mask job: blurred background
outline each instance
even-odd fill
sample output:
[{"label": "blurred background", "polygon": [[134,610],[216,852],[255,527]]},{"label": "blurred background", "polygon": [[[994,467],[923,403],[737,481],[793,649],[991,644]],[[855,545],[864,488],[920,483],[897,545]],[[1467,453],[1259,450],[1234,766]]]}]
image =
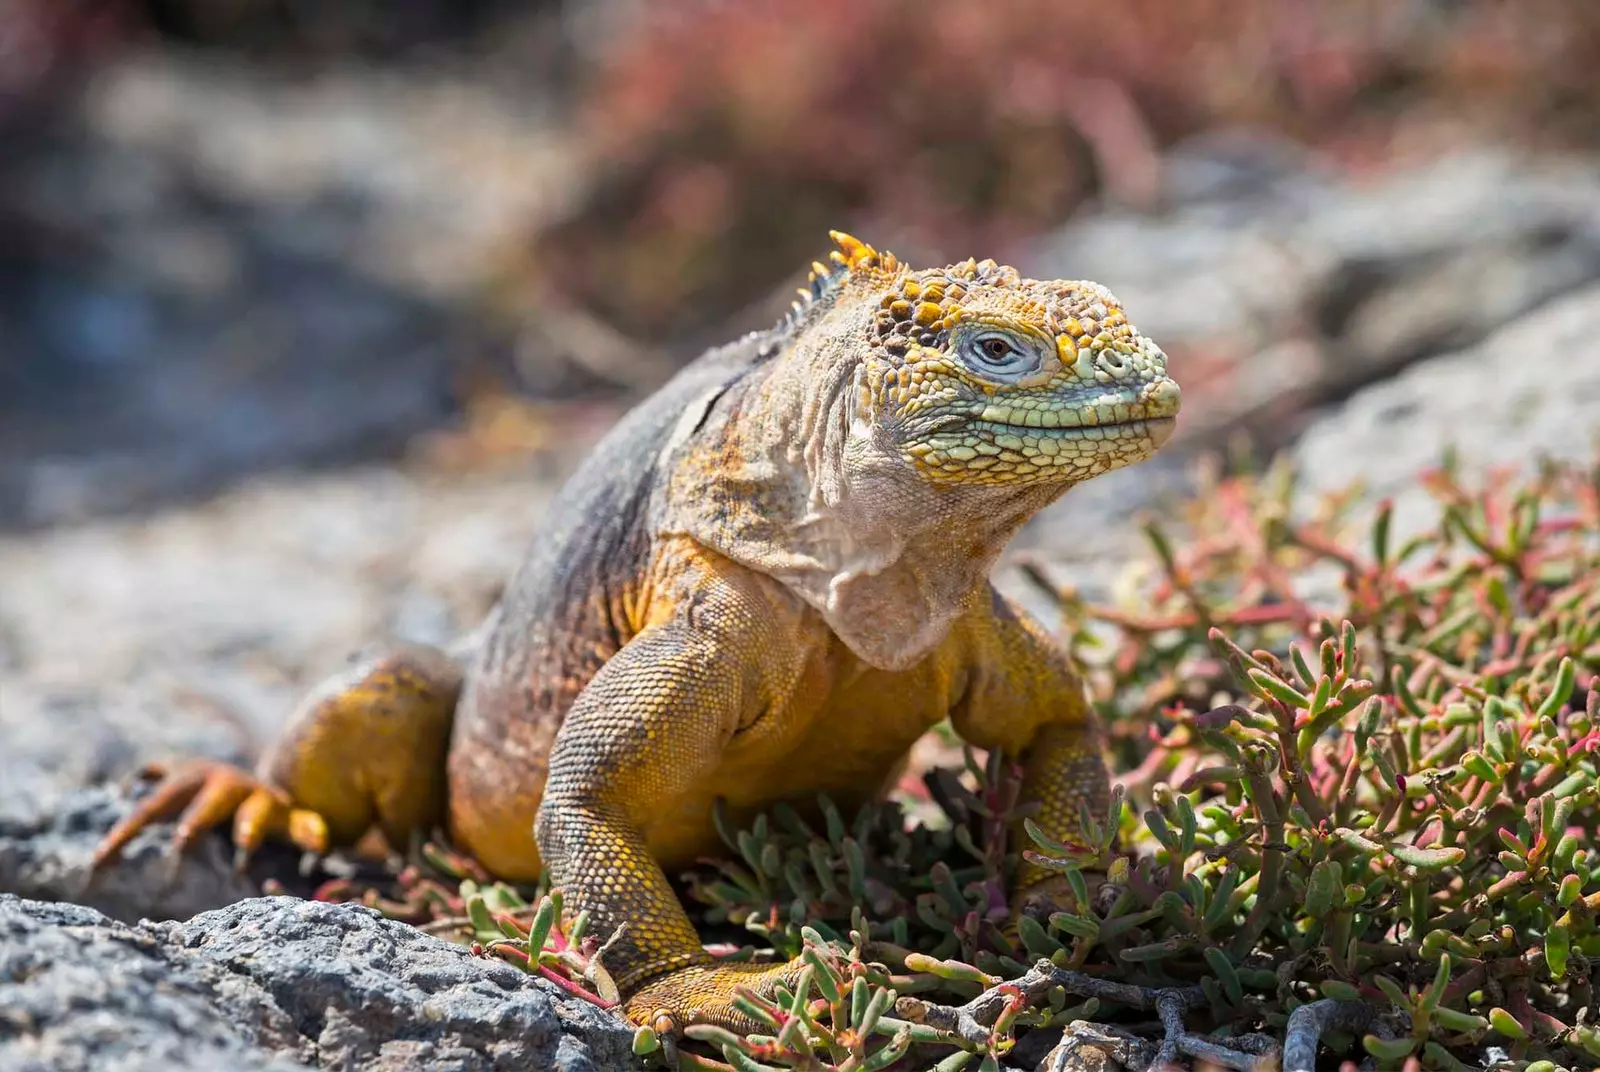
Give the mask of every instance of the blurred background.
[{"label": "blurred background", "polygon": [[1018,543],[1061,580],[1100,594],[1139,539],[1130,518],[1185,482],[1193,458],[1222,448],[1288,452],[1314,488],[1361,480],[1373,494],[1398,494],[1449,446],[1472,465],[1527,461],[1548,452],[1593,456],[1600,402],[1600,6],[1589,0],[1021,0],[940,4],[901,0],[99,0],[0,0],[0,732],[14,758],[8,788],[101,778],[168,749],[249,756],[304,686],[361,644],[393,634],[438,641],[479,620],[561,478],[617,415],[707,345],[774,322],[836,226],[919,265],[993,256],[1035,276],[1099,279],[1167,350],[1186,395],[1179,436],[1158,460],[1076,490]]}]

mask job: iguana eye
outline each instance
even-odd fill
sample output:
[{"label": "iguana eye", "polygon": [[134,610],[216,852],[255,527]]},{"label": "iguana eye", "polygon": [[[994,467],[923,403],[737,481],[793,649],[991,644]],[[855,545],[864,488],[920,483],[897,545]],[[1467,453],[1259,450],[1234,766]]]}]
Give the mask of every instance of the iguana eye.
[{"label": "iguana eye", "polygon": [[987,378],[1008,381],[1029,375],[1041,367],[1041,358],[1036,348],[1028,345],[1010,334],[994,331],[985,331],[965,339],[959,350],[969,368]]},{"label": "iguana eye", "polygon": [[1015,352],[1010,343],[1003,339],[992,337],[979,341],[979,349],[985,360],[997,364],[1002,363]]}]

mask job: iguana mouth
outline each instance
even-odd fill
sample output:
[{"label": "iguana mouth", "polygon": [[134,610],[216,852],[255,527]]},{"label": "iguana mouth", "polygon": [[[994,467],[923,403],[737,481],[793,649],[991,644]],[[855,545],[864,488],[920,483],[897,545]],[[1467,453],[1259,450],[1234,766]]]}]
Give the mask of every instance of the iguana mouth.
[{"label": "iguana mouth", "polygon": [[[1148,440],[1156,450],[1169,440],[1177,424],[1174,416],[1164,416],[1067,427],[1041,427],[974,419],[968,423],[968,431],[977,431],[998,445],[1027,454],[1042,450],[1047,455],[1054,455],[1068,444],[1107,444],[1109,449],[1118,452],[1127,450],[1129,445]],[[1069,449],[1082,456],[1083,452],[1098,453],[1093,446],[1075,446]],[[1049,447],[1040,448],[1041,443],[1049,443]]]},{"label": "iguana mouth", "polygon": [[925,436],[961,429],[977,427],[1034,435],[1042,434],[1060,438],[1074,437],[1086,432],[1119,430],[1118,434],[1140,430],[1146,426],[1172,426],[1175,422],[1176,413],[1172,413],[1120,421],[1110,420],[1094,424],[1081,423],[1070,425],[1034,425],[986,418],[980,413],[946,413],[913,418],[917,432]]},{"label": "iguana mouth", "polygon": [[1095,425],[1082,425],[1062,427],[1045,427],[979,419],[970,420],[969,426],[986,428],[1011,434],[1058,439],[1116,439],[1147,434],[1164,438],[1175,427],[1175,416],[1163,416],[1102,423]]},{"label": "iguana mouth", "polygon": [[1147,423],[1176,418],[1179,408],[1179,395],[1170,381],[1159,381],[1136,391],[1116,392],[1082,400],[1026,398],[988,400],[981,408],[975,406],[967,418],[972,424],[1024,429],[1042,433],[1067,432],[1084,429],[1138,429]]},{"label": "iguana mouth", "polygon": [[[1055,445],[1097,443],[1126,445],[1148,440],[1154,449],[1158,449],[1170,439],[1177,423],[1174,415],[1151,417],[1089,425],[1045,427],[981,419],[976,415],[947,414],[920,423],[915,442],[929,445],[946,439],[953,446],[974,434],[1003,448],[1028,453],[1043,441],[1052,444],[1043,451],[1053,456],[1061,449]],[[1073,452],[1082,454],[1086,448],[1076,447]]]}]

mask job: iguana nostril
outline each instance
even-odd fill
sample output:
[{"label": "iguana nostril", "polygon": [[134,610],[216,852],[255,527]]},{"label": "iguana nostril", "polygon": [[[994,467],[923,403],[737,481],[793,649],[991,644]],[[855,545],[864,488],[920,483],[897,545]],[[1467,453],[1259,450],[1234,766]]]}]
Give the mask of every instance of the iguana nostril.
[{"label": "iguana nostril", "polygon": [[1124,378],[1130,370],[1131,364],[1128,358],[1110,347],[1098,351],[1095,355],[1095,364],[1098,369],[1113,378]]}]

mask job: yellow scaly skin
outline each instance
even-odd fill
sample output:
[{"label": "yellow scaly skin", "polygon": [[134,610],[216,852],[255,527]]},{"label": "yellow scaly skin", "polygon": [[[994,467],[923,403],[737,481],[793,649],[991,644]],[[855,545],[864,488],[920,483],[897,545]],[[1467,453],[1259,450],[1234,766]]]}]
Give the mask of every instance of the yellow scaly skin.
[{"label": "yellow scaly skin", "polygon": [[[204,761],[176,771],[105,839],[102,863],[152,820],[179,814],[178,845],[231,817],[242,854],[277,836],[316,851],[355,840],[374,824],[394,843],[439,822],[496,877],[528,882],[546,865],[572,912],[589,911],[596,934],[625,929],[606,957],[632,1020],[674,1030],[698,1021],[749,1030],[730,1000],[741,983],[765,991],[798,975],[798,966],[715,965],[665,878],[719,847],[711,810],[721,796],[739,823],[785,799],[805,811],[823,791],[848,807],[884,792],[916,738],[945,716],[969,743],[1023,757],[1023,799],[1041,802],[1035,819],[1048,834],[1072,842],[1082,808],[1103,809],[1108,791],[1098,731],[1079,682],[1044,630],[992,590],[987,572],[1016,529],[1075,483],[1150,456],[1169,435],[1180,397],[1159,349],[1130,326],[1116,300],[1097,283],[1029,280],[989,260],[915,272],[850,236],[835,233],[834,266],[815,265],[810,286],[783,325],[707,353],[617,425],[563,490],[469,658],[409,647],[372,657],[309,697],[255,774]],[[1015,905],[1048,904],[1062,892],[1040,869],[1022,866]]]}]

